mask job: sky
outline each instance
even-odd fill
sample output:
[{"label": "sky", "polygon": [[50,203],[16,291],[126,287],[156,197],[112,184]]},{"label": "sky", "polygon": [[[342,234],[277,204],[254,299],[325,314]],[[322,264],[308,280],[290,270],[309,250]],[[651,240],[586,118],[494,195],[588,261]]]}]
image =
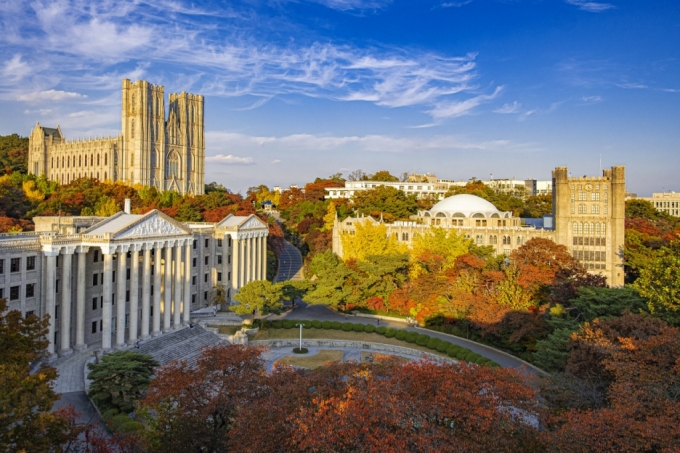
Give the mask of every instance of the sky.
[{"label": "sky", "polygon": [[604,0],[233,0],[229,1],[137,0],[0,0],[0,134],[28,135],[37,122],[54,128],[58,123],[67,138],[120,134],[121,80],[126,78],[164,85],[166,94],[184,91],[205,95],[206,182],[215,181],[238,193],[260,184],[285,187],[353,170],[434,173],[441,179],[506,178],[549,180],[554,166],[568,166],[573,176],[598,176],[601,168],[625,164],[628,190],[642,196],[680,188],[680,1]]}]

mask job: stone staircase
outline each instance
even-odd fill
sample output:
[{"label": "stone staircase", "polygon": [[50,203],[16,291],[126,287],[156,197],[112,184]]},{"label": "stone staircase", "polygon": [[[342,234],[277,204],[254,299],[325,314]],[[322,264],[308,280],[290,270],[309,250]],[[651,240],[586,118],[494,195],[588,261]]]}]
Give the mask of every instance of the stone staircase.
[{"label": "stone staircase", "polygon": [[152,356],[162,365],[177,359],[186,360],[193,362],[200,353],[202,348],[206,346],[210,346],[222,341],[220,337],[198,326],[191,328],[185,328],[181,330],[160,336],[147,341],[140,345],[139,352],[144,354],[148,354]]}]

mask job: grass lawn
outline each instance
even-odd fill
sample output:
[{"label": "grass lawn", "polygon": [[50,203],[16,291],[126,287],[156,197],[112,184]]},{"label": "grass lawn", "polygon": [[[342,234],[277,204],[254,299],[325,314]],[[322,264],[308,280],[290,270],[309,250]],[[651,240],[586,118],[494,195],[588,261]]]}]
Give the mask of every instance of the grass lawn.
[{"label": "grass lawn", "polygon": [[[378,343],[404,347],[419,351],[426,352],[449,358],[449,356],[432,349],[392,338],[387,338],[384,336],[376,333],[354,332],[347,332],[340,330],[334,330],[316,329],[312,328],[310,329],[303,329],[302,335],[303,339],[320,339],[339,340],[358,341]],[[255,341],[260,340],[287,339],[299,339],[299,329],[275,329],[271,328],[260,330],[251,340]]]},{"label": "grass lawn", "polygon": [[302,355],[293,354],[295,355],[285,356],[278,360],[277,362],[283,363],[291,366],[300,367],[311,369],[316,368],[330,361],[334,362],[343,360],[343,351],[339,350],[321,350],[315,355],[306,354]]},{"label": "grass lawn", "polygon": [[207,327],[213,328],[217,328],[218,329],[220,334],[233,335],[237,332],[241,330],[241,326],[220,326],[208,325]]}]

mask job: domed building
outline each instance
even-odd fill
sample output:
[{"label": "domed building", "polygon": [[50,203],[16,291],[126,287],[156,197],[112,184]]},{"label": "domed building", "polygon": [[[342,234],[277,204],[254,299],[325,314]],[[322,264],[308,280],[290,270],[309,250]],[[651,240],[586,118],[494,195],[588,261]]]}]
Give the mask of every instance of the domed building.
[{"label": "domed building", "polygon": [[[614,167],[610,170],[604,170],[602,177],[568,177],[567,167],[558,167],[553,172],[553,214],[544,218],[541,226],[528,225],[524,219],[513,216],[511,212],[500,211],[489,201],[471,194],[461,194],[448,197],[438,202],[429,210],[420,211],[408,221],[398,221],[386,224],[388,234],[409,245],[418,234],[426,234],[431,227],[454,228],[481,246],[492,246],[497,254],[509,255],[531,238],[539,237],[549,239],[568,248],[575,257],[592,273],[606,275],[610,285],[617,286],[623,285],[623,264],[621,252],[624,240],[625,167]],[[382,222],[371,217],[357,218],[348,217],[342,221],[336,221],[333,231],[333,252],[343,257],[341,235],[355,233],[355,223],[367,221],[377,224]]]}]

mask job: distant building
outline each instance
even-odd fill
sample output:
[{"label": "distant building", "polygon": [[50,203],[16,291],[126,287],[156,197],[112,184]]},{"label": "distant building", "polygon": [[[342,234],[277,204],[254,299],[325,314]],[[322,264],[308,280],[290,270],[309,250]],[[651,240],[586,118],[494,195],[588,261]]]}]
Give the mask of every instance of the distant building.
[{"label": "distant building", "polygon": [[204,194],[205,158],[204,123],[204,96],[186,93],[170,94],[167,119],[165,106],[164,87],[143,81],[132,82],[124,78],[122,89],[122,132],[116,137],[108,137],[68,140],[64,137],[59,126],[55,128],[42,127],[38,122],[29,137],[28,171],[38,176],[44,175],[49,179],[65,184],[82,177],[153,186],[162,191],[169,190],[198,195]]},{"label": "distant building", "polygon": [[636,199],[645,200],[651,202],[658,211],[663,212],[676,217],[680,217],[680,193],[669,191],[671,192],[653,193],[651,197],[640,197]]},{"label": "distant building", "polygon": [[[613,167],[609,170],[604,170],[602,177],[568,177],[567,167],[557,167],[553,172],[553,215],[544,217],[543,227],[523,224],[523,220],[513,216],[511,212],[501,212],[490,202],[474,195],[462,194],[449,197],[437,203],[429,210],[420,212],[409,221],[398,221],[386,225],[388,234],[409,245],[416,235],[423,234],[432,226],[459,230],[478,245],[491,245],[498,254],[509,254],[531,238],[540,237],[549,239],[564,246],[592,273],[605,275],[610,285],[621,286],[624,282],[622,253],[624,241],[625,179],[625,167]],[[343,257],[341,236],[355,232],[357,222],[367,221],[380,223],[371,217],[359,218],[348,217],[342,221],[336,221],[333,231],[333,252]]]}]

